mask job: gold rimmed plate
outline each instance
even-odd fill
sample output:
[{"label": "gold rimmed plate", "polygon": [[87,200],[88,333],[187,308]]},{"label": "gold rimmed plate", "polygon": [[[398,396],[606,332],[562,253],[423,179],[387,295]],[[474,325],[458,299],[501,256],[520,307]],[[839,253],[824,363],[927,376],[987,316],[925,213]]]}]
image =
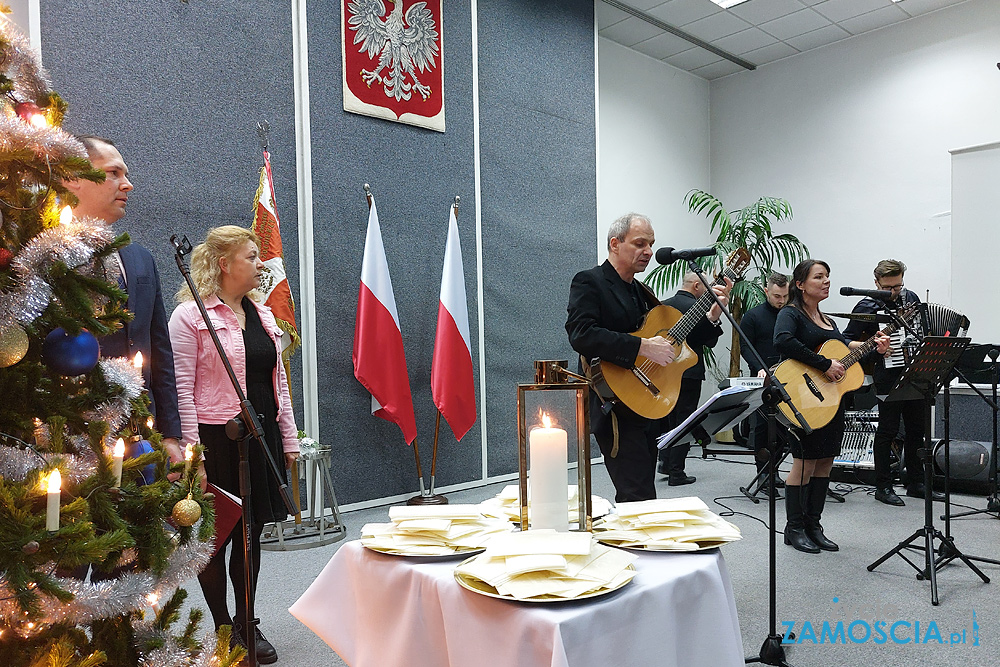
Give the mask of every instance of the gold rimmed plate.
[{"label": "gold rimmed plate", "polygon": [[[508,601],[531,603],[548,603],[571,602],[596,598],[609,594],[622,588],[631,582],[636,571],[634,565],[629,564],[626,570],[632,572],[632,576],[612,587],[603,587],[578,596],[569,598],[565,597],[548,595],[530,598],[518,598],[508,595],[501,594],[492,586],[480,579],[463,574],[456,569],[454,576],[458,584],[469,591],[485,596]],[[473,560],[475,555],[460,563],[459,567]]]},{"label": "gold rimmed plate", "polygon": [[458,550],[452,553],[436,554],[426,554],[406,552],[402,552],[395,550],[389,550],[366,544],[362,541],[362,546],[371,551],[385,555],[426,562],[443,561],[459,559],[465,559],[469,557],[477,555],[485,551],[485,547],[478,547]]},{"label": "gold rimmed plate", "polygon": [[610,541],[606,541],[595,535],[598,542],[604,545],[629,551],[644,553],[666,553],[677,554],[696,553],[706,551],[717,548],[730,543],[729,541],[706,541],[697,543],[698,549],[683,550],[677,549],[658,549],[643,545],[626,545]]}]

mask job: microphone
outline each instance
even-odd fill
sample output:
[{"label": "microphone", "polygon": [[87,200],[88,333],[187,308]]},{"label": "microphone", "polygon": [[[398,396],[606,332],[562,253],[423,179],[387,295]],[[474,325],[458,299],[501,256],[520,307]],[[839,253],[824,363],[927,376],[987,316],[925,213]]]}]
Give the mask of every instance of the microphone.
[{"label": "microphone", "polygon": [[893,300],[892,292],[888,290],[875,290],[859,289],[848,287],[842,287],[839,293],[843,296],[856,296],[867,297],[876,300],[888,302]]},{"label": "microphone", "polygon": [[709,247],[688,249],[676,250],[671,247],[663,247],[656,251],[655,258],[659,264],[670,264],[678,260],[689,260],[701,257],[713,256],[717,254],[715,247]]}]

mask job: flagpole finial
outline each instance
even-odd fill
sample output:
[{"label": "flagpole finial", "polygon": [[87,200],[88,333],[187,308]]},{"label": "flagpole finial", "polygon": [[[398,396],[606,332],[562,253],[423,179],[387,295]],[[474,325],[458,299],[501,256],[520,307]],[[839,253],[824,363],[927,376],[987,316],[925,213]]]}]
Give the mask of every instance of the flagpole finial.
[{"label": "flagpole finial", "polygon": [[364,190],[368,196],[369,194],[370,196],[371,192],[370,185],[367,183],[365,183],[363,187],[364,187]]},{"label": "flagpole finial", "polygon": [[269,147],[269,123],[266,121],[260,121],[256,123],[256,128],[258,135],[262,151],[267,151]]}]

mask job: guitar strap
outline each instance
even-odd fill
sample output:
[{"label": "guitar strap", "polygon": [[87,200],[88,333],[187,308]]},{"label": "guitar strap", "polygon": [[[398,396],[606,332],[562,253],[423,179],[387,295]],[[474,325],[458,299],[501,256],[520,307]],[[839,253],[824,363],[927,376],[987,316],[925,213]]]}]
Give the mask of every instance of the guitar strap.
[{"label": "guitar strap", "polygon": [[[611,409],[610,416],[612,425],[613,437],[613,442],[612,449],[609,455],[610,458],[616,458],[619,447],[619,436],[617,414]],[[591,365],[582,354],[580,360],[581,367],[585,376],[590,381],[591,391],[597,391],[592,382],[592,372]]]}]

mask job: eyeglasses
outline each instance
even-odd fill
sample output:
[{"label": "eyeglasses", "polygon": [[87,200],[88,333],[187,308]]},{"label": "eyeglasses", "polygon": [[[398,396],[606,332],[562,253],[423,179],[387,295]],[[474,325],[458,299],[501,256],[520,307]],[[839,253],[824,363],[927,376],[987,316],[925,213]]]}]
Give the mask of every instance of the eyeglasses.
[{"label": "eyeglasses", "polygon": [[878,283],[880,289],[891,291],[900,291],[904,288],[904,284],[902,282],[896,285],[885,285]]}]

